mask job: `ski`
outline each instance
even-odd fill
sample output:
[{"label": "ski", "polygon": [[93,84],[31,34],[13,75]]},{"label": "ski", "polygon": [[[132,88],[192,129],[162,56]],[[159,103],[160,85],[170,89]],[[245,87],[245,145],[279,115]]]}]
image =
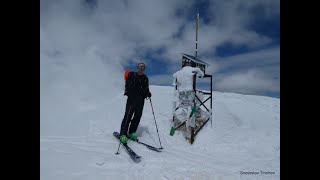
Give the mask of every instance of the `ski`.
[{"label": "ski", "polygon": [[120,138],[120,134],[118,132],[114,132],[113,135],[119,140],[122,145],[126,150],[129,155],[134,162],[140,162],[141,160],[141,156],[138,155],[126,144],[121,143]]},{"label": "ski", "polygon": [[145,146],[149,149],[157,152],[162,152],[160,148],[157,148],[142,142],[141,143],[138,139],[136,140],[131,140],[135,142],[136,142]]}]

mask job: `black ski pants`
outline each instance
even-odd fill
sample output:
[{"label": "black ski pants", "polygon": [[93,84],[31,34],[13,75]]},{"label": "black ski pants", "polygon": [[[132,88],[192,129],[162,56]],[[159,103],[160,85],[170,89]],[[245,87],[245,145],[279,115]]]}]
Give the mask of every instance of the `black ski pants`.
[{"label": "black ski pants", "polygon": [[[124,117],[121,124],[120,136],[123,135],[127,135],[128,131],[128,127],[129,129],[129,134],[135,132],[136,132],[137,129],[142,115],[144,104],[144,97],[140,96],[131,96],[127,98],[126,109]],[[134,117],[132,119],[132,117],[134,113]]]}]

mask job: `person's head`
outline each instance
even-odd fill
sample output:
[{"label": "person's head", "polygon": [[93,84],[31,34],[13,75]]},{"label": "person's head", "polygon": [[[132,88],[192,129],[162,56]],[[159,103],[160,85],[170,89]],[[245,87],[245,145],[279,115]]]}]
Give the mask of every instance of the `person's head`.
[{"label": "person's head", "polygon": [[137,66],[137,70],[138,74],[143,74],[145,69],[145,64],[143,63],[139,63]]},{"label": "person's head", "polygon": [[191,61],[189,60],[187,60],[183,62],[183,67],[187,66],[191,66]]}]

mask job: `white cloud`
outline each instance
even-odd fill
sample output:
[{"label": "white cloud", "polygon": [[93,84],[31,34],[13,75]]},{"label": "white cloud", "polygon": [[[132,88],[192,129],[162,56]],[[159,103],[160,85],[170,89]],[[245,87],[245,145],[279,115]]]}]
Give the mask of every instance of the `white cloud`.
[{"label": "white cloud", "polygon": [[241,72],[229,74],[219,79],[215,82],[215,86],[217,90],[222,91],[226,91],[247,94],[262,94],[267,91],[272,92],[279,92],[280,90],[280,83],[278,79],[273,79],[271,78],[267,75],[260,71],[258,71],[254,69],[253,69],[246,72]]},{"label": "white cloud", "polygon": [[236,68],[240,69],[243,68],[247,68],[266,67],[272,65],[280,65],[280,48],[278,47],[274,47],[276,48],[272,48],[254,51],[247,53],[239,54],[231,56],[223,57],[224,58],[217,57],[213,59],[214,62],[216,66],[218,66],[213,73],[219,73],[219,72],[228,70]]},{"label": "white cloud", "polygon": [[229,91],[247,94],[259,94],[261,95],[268,91],[273,92],[280,92],[280,47],[275,47],[277,48],[272,48],[231,56],[220,58],[205,58],[210,65],[207,69],[207,73],[213,75],[214,89],[220,91]]},{"label": "white cloud", "polygon": [[[200,48],[199,51],[200,55],[214,52],[215,48],[226,43],[236,46],[246,46],[249,48],[255,48],[263,46],[272,42],[270,38],[261,34],[259,34],[251,29],[252,23],[254,23],[257,17],[253,12],[255,8],[260,8],[259,11],[262,14],[259,16],[259,20],[272,18],[279,17],[280,5],[279,1],[272,1],[242,0],[215,1],[211,0],[213,1],[209,1],[209,14],[211,21],[206,25],[200,17],[199,32],[199,44]],[[191,35],[194,37],[194,34]],[[201,12],[200,15],[201,18]]]}]

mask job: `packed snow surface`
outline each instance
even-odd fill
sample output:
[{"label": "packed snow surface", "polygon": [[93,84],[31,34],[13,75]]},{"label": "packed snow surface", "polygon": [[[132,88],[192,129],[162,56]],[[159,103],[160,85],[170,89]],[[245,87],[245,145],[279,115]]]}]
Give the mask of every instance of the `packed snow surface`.
[{"label": "packed snow surface", "polygon": [[[162,86],[150,86],[154,111],[163,149],[161,153],[152,151],[141,145],[131,141],[127,144],[142,158],[140,163],[136,163],[131,160],[124,148],[120,146],[120,154],[115,156],[119,143],[111,134],[115,131],[119,131],[124,112],[127,97],[123,96],[123,92],[116,92],[107,100],[95,101],[101,103],[86,103],[85,100],[72,104],[73,109],[62,106],[55,109],[43,108],[41,112],[40,151],[40,180],[121,180],[144,179],[148,180],[155,179],[165,180],[170,179],[215,179],[219,180],[254,179],[280,179],[280,99],[261,96],[244,95],[231,93],[213,92],[213,117],[196,136],[195,141],[192,145],[184,139],[182,132],[177,131],[173,136],[169,135],[172,118],[172,106],[173,88]],[[153,115],[149,100],[146,100],[142,117],[137,132],[140,141],[160,148],[160,146]]]}]

